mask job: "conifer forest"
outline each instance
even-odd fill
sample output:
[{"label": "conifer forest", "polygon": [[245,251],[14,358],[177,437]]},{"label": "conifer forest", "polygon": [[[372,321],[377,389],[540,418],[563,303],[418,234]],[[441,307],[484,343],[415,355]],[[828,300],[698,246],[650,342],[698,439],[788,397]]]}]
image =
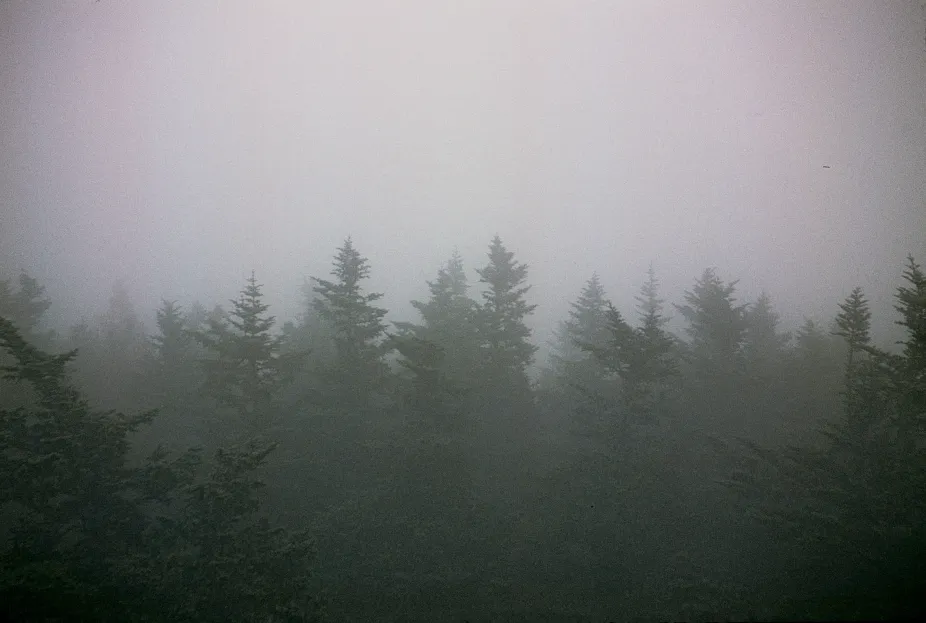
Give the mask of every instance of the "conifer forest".
[{"label": "conifer forest", "polygon": [[926,11],[916,3],[821,2],[816,5],[556,2],[219,3],[9,0],[0,8],[0,194],[0,621],[137,623],[777,621],[922,619],[926,613]]}]

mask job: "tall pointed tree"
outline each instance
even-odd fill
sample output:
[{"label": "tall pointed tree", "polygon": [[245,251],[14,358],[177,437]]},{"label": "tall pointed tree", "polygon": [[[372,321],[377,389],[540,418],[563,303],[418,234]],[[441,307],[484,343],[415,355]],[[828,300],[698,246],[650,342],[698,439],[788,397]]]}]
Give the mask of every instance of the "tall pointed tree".
[{"label": "tall pointed tree", "polygon": [[280,350],[282,338],[271,333],[276,317],[267,314],[269,307],[265,302],[253,271],[238,299],[231,300],[232,308],[224,318],[214,314],[208,318],[206,330],[194,334],[211,355],[202,361],[205,374],[205,387],[219,404],[234,409],[253,431],[265,431],[271,424],[273,400],[276,394],[291,378],[292,368],[299,363],[299,356],[281,356]]},{"label": "tall pointed tree", "polygon": [[780,321],[780,316],[774,309],[769,296],[764,291],[752,306],[747,309],[746,316],[746,332],[744,342],[744,353],[746,360],[755,363],[770,363],[779,359],[790,340],[790,335],[779,333],[778,328]]},{"label": "tall pointed tree", "polygon": [[[5,318],[17,328],[24,339],[32,345],[47,348],[53,340],[53,332],[43,332],[38,331],[44,315],[52,303],[46,298],[44,288],[33,278],[24,272],[19,275],[17,288],[13,288],[8,280],[0,280],[0,317]],[[0,406],[11,406],[15,404],[22,404],[29,394],[23,387],[6,382],[0,376]],[[7,356],[0,350],[0,367],[7,362]]]},{"label": "tall pointed tree", "polygon": [[911,255],[907,259],[908,263],[903,273],[904,278],[908,284],[898,288],[897,301],[895,308],[901,315],[901,319],[896,322],[907,329],[907,337],[902,342],[904,355],[912,368],[920,373],[926,370],[926,275]]},{"label": "tall pointed tree", "polygon": [[[478,345],[475,318],[476,303],[468,296],[468,284],[460,255],[455,250],[453,256],[439,269],[436,280],[427,282],[431,297],[425,302],[414,300],[410,302],[421,314],[421,324],[396,322],[397,333],[392,341],[401,357],[398,363],[416,379],[410,389],[416,395],[424,392],[426,396],[413,399],[417,402],[426,403],[434,402],[431,394],[442,396],[441,408],[459,412],[461,398],[476,386],[477,380],[475,372],[478,368]],[[439,384],[431,387],[429,383]]]},{"label": "tall pointed tree", "polygon": [[491,242],[488,254],[489,261],[485,267],[477,270],[485,289],[482,296],[483,302],[478,311],[480,341],[485,359],[487,382],[503,392],[513,391],[516,398],[528,398],[530,389],[527,368],[532,363],[537,347],[530,343],[531,330],[525,325],[525,320],[538,306],[526,303],[524,296],[531,288],[526,283],[528,269],[527,265],[515,261],[513,252],[507,250],[497,234]]},{"label": "tall pointed tree", "polygon": [[554,333],[554,340],[549,358],[549,383],[553,391],[564,396],[586,395],[590,392],[597,394],[604,390],[606,371],[583,345],[603,345],[609,336],[607,325],[609,304],[598,274],[593,273],[572,305],[568,318],[560,322]]},{"label": "tall pointed tree", "polygon": [[[647,272],[647,279],[641,287],[640,294],[636,297],[638,314],[640,319],[638,330],[643,351],[644,370],[642,374],[647,388],[646,394],[648,397],[645,402],[650,406],[653,401],[657,401],[663,396],[666,381],[678,373],[676,339],[664,329],[669,319],[663,315],[664,300],[659,297],[659,285],[652,263]],[[644,409],[648,411],[652,411],[651,406]]]},{"label": "tall pointed tree", "polygon": [[839,305],[841,312],[836,316],[835,323],[836,327],[832,334],[842,337],[846,342],[848,349],[847,353],[846,370],[847,378],[851,377],[854,371],[860,355],[870,343],[870,326],[871,314],[867,300],[861,288],[857,286],[843,303]]},{"label": "tall pointed tree", "polygon": [[707,374],[715,378],[722,377],[731,378],[736,369],[746,331],[746,305],[735,305],[735,293],[736,281],[725,284],[716,274],[714,269],[710,268],[705,270],[691,291],[686,291],[684,297],[686,304],[675,307],[689,323],[686,332],[690,338],[689,351],[698,372]]},{"label": "tall pointed tree", "polygon": [[677,371],[674,339],[662,328],[667,321],[662,314],[662,302],[658,295],[658,282],[652,267],[637,299],[641,326],[631,327],[616,308],[609,304],[606,316],[606,329],[610,336],[602,345],[584,344],[583,348],[594,354],[599,363],[620,381],[621,421],[631,419],[639,422],[652,423],[658,407],[667,389],[666,383]]},{"label": "tall pointed tree", "polygon": [[149,398],[157,408],[161,409],[165,420],[178,411],[188,411],[198,403],[203,382],[201,361],[205,354],[201,346],[195,339],[195,332],[198,328],[188,327],[188,320],[181,306],[174,301],[163,300],[161,305],[156,311],[156,320],[157,332],[150,338],[152,349],[148,367]]},{"label": "tall pointed tree", "polygon": [[368,278],[370,268],[367,260],[354,247],[352,239],[348,237],[335,256],[331,273],[335,280],[326,280],[313,277],[315,297],[313,307],[332,330],[335,349],[335,360],[329,368],[327,376],[336,394],[334,398],[342,404],[353,405],[369,404],[380,396],[388,382],[388,367],[384,359],[389,346],[385,339],[387,327],[383,319],[388,311],[373,304],[382,298],[382,293],[365,293],[361,283]]},{"label": "tall pointed tree", "polygon": [[40,334],[38,330],[44,315],[52,304],[45,296],[45,288],[26,272],[21,272],[18,278],[18,287],[14,289],[7,280],[0,280],[0,315],[9,319],[22,332],[23,336],[33,344],[37,344],[41,341],[43,346],[48,344],[51,338],[48,333]]}]

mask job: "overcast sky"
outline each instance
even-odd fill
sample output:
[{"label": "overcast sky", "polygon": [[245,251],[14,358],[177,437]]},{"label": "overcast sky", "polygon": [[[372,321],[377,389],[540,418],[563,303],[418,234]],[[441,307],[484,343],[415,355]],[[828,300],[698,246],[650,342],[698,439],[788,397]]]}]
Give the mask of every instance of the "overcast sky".
[{"label": "overcast sky", "polygon": [[304,277],[328,274],[332,253],[348,234],[372,263],[371,289],[384,292],[391,319],[410,318],[408,299],[426,297],[426,283],[457,246],[471,270],[484,264],[487,244],[495,233],[531,267],[532,301],[541,304],[534,320],[540,342],[595,269],[619,307],[629,312],[650,260],[673,302],[710,265],[726,280],[737,279],[747,301],[765,288],[787,318],[824,317],[858,283],[886,314],[907,252],[926,262],[926,21],[920,1],[732,2],[425,0],[377,1],[0,0],[0,263],[8,273],[26,269],[41,280],[70,321],[107,298],[114,279],[121,278],[149,319],[160,297],[213,304],[234,296],[253,267],[282,320],[295,315]]}]

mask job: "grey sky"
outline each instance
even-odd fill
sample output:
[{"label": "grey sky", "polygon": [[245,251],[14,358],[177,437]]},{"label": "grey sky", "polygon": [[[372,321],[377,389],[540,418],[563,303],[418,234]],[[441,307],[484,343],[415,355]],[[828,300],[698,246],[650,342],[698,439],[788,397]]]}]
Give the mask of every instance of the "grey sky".
[{"label": "grey sky", "polygon": [[410,316],[408,299],[426,297],[425,282],[457,246],[471,271],[484,263],[487,244],[496,232],[531,270],[539,342],[594,269],[620,307],[627,310],[651,260],[673,302],[708,265],[739,284],[747,300],[766,289],[789,318],[828,314],[856,283],[863,286],[884,315],[907,252],[926,261],[926,24],[920,2],[791,2],[399,1],[327,2],[4,0],[0,5],[0,260],[11,272],[25,267],[47,285],[57,307],[71,312],[107,297],[114,278],[122,278],[146,313],[163,297],[221,303],[235,294],[253,267],[281,318],[295,314],[303,276],[327,274],[334,250],[349,233],[373,265],[371,288],[385,292],[392,320]]}]

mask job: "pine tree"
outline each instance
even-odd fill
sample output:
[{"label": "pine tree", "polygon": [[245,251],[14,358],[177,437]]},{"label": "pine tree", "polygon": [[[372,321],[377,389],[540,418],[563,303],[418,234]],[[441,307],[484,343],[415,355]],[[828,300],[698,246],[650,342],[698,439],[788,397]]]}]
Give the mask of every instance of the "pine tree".
[{"label": "pine tree", "polygon": [[795,334],[794,347],[784,358],[787,365],[783,381],[789,391],[781,396],[783,405],[786,409],[785,424],[794,442],[803,444],[815,440],[826,422],[830,422],[840,407],[839,397],[844,388],[844,373],[840,349],[835,337],[828,334],[811,319],[805,319]]},{"label": "pine tree", "polygon": [[565,397],[575,397],[576,391],[581,395],[600,394],[606,386],[605,370],[583,345],[603,345],[610,335],[606,327],[609,302],[598,276],[595,272],[586,283],[578,298],[572,304],[568,319],[561,321],[554,333],[555,342],[549,357],[553,389]]},{"label": "pine tree", "polygon": [[307,620],[315,611],[312,571],[314,548],[308,535],[269,527],[255,495],[260,483],[253,476],[273,447],[249,445],[217,452],[215,470],[205,479],[196,479],[200,454],[190,451],[173,459],[160,448],[136,467],[128,460],[129,434],[156,416],[154,411],[131,415],[93,410],[82,394],[67,381],[67,367],[76,354],[49,355],[27,343],[11,322],[0,316],[0,353],[8,354],[12,364],[0,368],[5,379],[30,386],[36,400],[29,408],[0,409],[0,472],[11,476],[0,480],[6,538],[0,541],[0,599],[6,619],[21,621],[258,621]]},{"label": "pine tree", "polygon": [[[453,256],[439,269],[436,280],[427,282],[431,297],[427,302],[412,300],[412,304],[421,314],[421,324],[396,322],[397,333],[391,341],[400,355],[399,364],[414,378],[408,398],[418,404],[435,404],[435,396],[440,396],[434,408],[442,412],[450,411],[457,415],[462,411],[464,397],[476,386],[477,380],[474,372],[478,365],[478,345],[475,320],[476,303],[467,295],[468,285],[461,258],[455,250]],[[431,388],[428,383],[437,383]]]},{"label": "pine tree", "polygon": [[233,309],[223,318],[213,314],[207,321],[208,329],[194,334],[212,356],[201,361],[205,374],[205,387],[220,405],[233,408],[253,431],[266,431],[270,426],[274,398],[280,389],[291,380],[291,372],[300,362],[299,354],[283,357],[280,353],[282,338],[271,333],[276,317],[267,314],[269,306],[263,302],[261,288],[252,272],[238,299],[230,301]]},{"label": "pine tree", "polygon": [[845,301],[839,305],[841,311],[835,319],[836,328],[832,333],[845,339],[848,349],[846,367],[847,379],[851,377],[860,354],[864,352],[864,348],[870,344],[870,324],[871,314],[869,310],[868,303],[860,287],[856,287]]},{"label": "pine tree", "polygon": [[[870,312],[862,291],[857,287],[841,306],[834,333],[848,342],[846,407],[826,430],[828,445],[823,448],[796,446],[776,453],[756,446],[740,447],[732,482],[744,495],[744,509],[759,512],[765,524],[777,530],[775,541],[782,545],[783,562],[790,571],[783,584],[772,588],[778,609],[771,618],[808,619],[874,619],[915,618],[922,615],[926,537],[923,520],[926,513],[926,427],[922,427],[926,408],[909,371],[915,368],[916,348],[894,356],[869,345]],[[926,311],[922,276],[912,267],[903,274],[910,285],[898,288],[897,300],[909,342],[917,343],[917,323]],[[799,349],[816,349],[823,335],[808,327],[798,333]],[[809,586],[805,577],[819,578]]]},{"label": "pine tree", "polygon": [[643,351],[644,369],[642,375],[647,386],[648,403],[653,404],[663,397],[666,381],[679,373],[676,357],[676,340],[663,328],[669,319],[663,315],[663,300],[658,295],[659,284],[651,264],[647,273],[647,279],[641,288],[640,296],[635,297],[638,303],[637,309],[640,316],[639,332]]},{"label": "pine tree", "polygon": [[383,295],[379,293],[365,294],[360,283],[369,276],[368,260],[357,252],[349,236],[337,251],[331,273],[335,277],[334,281],[312,278],[316,285],[313,290],[316,295],[313,308],[332,330],[335,349],[335,360],[328,371],[327,377],[336,393],[335,400],[344,405],[368,405],[381,395],[388,382],[388,367],[384,359],[389,346],[385,339],[387,327],[383,320],[387,311],[374,305]]},{"label": "pine tree", "polygon": [[718,277],[713,268],[705,269],[701,278],[697,280],[693,289],[685,292],[684,298],[687,304],[674,306],[688,322],[687,333],[690,339],[688,351],[691,362],[695,367],[695,373],[706,380],[731,382],[737,371],[746,330],[746,305],[735,305],[735,291],[736,281],[726,284]]},{"label": "pine tree", "polygon": [[912,369],[921,373],[926,369],[926,276],[911,254],[907,259],[908,264],[902,275],[909,285],[898,288],[896,309],[901,315],[901,320],[896,322],[907,329],[907,339],[901,342],[904,346],[903,353]]},{"label": "pine tree", "polygon": [[747,364],[756,376],[761,377],[767,376],[780,361],[790,340],[790,335],[778,333],[778,326],[781,318],[774,310],[769,297],[764,291],[752,306],[746,310],[746,328],[743,345],[743,353]]},{"label": "pine tree", "polygon": [[483,303],[478,309],[478,324],[485,363],[486,381],[498,397],[505,395],[513,396],[516,400],[529,399],[530,385],[526,371],[537,349],[529,340],[532,331],[525,325],[525,318],[535,310],[537,306],[528,304],[523,297],[531,288],[523,285],[527,278],[528,265],[514,261],[514,253],[507,250],[499,237],[495,236],[491,242],[488,254],[488,264],[477,272],[486,288],[482,295]]},{"label": "pine tree", "polygon": [[[919,440],[922,444],[926,439],[926,276],[912,256],[908,256],[908,263],[903,273],[903,277],[908,284],[898,288],[895,308],[902,317],[897,323],[906,328],[906,339],[902,340],[903,350],[903,358],[892,358],[894,383],[904,389],[903,398],[899,405],[898,426],[901,436],[909,440]],[[915,448],[917,442],[913,442]]]},{"label": "pine tree", "polygon": [[45,296],[45,288],[39,285],[38,281],[23,271],[18,278],[18,288],[14,291],[8,280],[0,280],[0,315],[12,321],[30,343],[45,346],[51,342],[51,333],[39,334],[38,329],[42,322],[42,318],[52,304]]},{"label": "pine tree", "polygon": [[197,414],[205,409],[201,390],[204,384],[203,371],[201,363],[207,354],[195,338],[195,329],[188,325],[189,314],[185,315],[182,308],[174,301],[163,300],[160,308],[156,310],[157,333],[150,338],[152,349],[145,367],[146,371],[147,401],[162,412],[154,426],[161,439],[175,437],[186,431],[193,440],[193,428],[197,420]]},{"label": "pine tree", "polygon": [[[41,325],[43,316],[52,303],[44,297],[44,290],[35,279],[24,272],[19,276],[17,289],[13,289],[8,280],[0,280],[0,317],[5,317],[18,329],[23,337],[32,345],[46,348],[50,346],[53,340],[53,332],[40,333],[38,329]],[[0,406],[20,404],[26,399],[27,392],[0,379]],[[6,364],[6,356],[0,351],[0,365]]]}]

